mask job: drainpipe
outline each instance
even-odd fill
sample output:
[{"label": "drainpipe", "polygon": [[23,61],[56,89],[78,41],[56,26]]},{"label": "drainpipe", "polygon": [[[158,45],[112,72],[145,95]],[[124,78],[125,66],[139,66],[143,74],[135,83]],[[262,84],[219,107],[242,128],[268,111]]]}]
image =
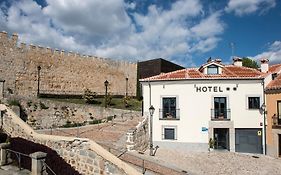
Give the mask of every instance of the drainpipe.
[{"label": "drainpipe", "polygon": [[[265,156],[267,151],[266,146],[266,107],[263,111],[263,151],[264,149],[263,153]],[[263,104],[266,105],[265,92],[265,86],[264,79],[262,79],[263,93]]]},{"label": "drainpipe", "polygon": [[151,105],[151,86],[150,81],[148,81],[149,87],[149,108]]}]

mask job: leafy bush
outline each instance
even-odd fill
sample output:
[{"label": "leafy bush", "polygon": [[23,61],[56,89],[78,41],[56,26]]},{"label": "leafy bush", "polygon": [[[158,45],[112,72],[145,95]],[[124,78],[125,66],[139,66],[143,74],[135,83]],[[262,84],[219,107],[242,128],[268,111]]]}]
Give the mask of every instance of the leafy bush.
[{"label": "leafy bush", "polygon": [[48,107],[43,103],[40,101],[39,105],[40,103],[40,108],[43,109],[48,109],[50,107]]},{"label": "leafy bush", "polygon": [[97,101],[95,99],[97,96],[96,92],[93,92],[88,89],[87,88],[84,92],[83,96],[81,97],[87,102],[85,103],[91,104],[93,104]]},{"label": "leafy bush", "polygon": [[114,116],[108,116],[107,119],[107,121],[112,121],[114,117],[115,118]]},{"label": "leafy bush", "polygon": [[89,122],[89,124],[97,124],[102,123],[102,120],[100,119],[96,119],[94,120]]},{"label": "leafy bush", "polygon": [[28,107],[31,107],[32,103],[32,101],[28,101],[27,104]]},{"label": "leafy bush", "polygon": [[124,96],[123,101],[126,108],[130,107],[132,105],[129,104],[130,100],[130,97],[128,96]]},{"label": "leafy bush", "polygon": [[85,125],[84,121],[83,123],[72,123],[71,121],[67,120],[65,125],[61,126],[65,128],[74,127],[84,126]]}]

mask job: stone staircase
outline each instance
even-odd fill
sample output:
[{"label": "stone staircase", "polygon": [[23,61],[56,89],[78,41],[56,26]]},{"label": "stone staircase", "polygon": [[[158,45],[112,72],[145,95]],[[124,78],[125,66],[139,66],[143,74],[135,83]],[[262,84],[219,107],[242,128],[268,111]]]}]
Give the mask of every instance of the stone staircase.
[{"label": "stone staircase", "polygon": [[134,175],[140,175],[141,173],[131,166],[121,160],[93,141],[85,138],[68,137],[62,136],[57,136],[44,134],[40,134],[35,131],[23,121],[8,107],[6,105],[0,104],[1,118],[1,127],[3,131],[11,137],[18,137],[37,143],[47,146],[51,148],[57,152],[64,160],[77,170],[80,174],[110,174],[123,175],[127,174]]}]

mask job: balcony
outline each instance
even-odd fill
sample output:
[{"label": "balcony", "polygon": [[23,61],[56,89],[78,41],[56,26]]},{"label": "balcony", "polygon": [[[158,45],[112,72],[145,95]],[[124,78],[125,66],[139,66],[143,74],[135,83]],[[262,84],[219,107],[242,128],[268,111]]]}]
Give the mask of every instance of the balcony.
[{"label": "balcony", "polygon": [[230,121],[231,114],[231,110],[229,109],[211,109],[211,120],[214,121]]},{"label": "balcony", "polygon": [[272,117],[272,128],[280,128],[281,130],[281,115],[277,115],[275,113]]},{"label": "balcony", "polygon": [[159,109],[159,119],[162,120],[180,120],[180,115],[179,117],[180,111],[180,109],[176,109],[167,111],[168,110],[163,109]]}]

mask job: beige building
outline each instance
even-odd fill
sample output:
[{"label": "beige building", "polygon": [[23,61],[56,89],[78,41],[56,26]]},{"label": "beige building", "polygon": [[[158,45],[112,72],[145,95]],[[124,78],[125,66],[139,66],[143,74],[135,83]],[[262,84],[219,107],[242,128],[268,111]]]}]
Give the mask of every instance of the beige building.
[{"label": "beige building", "polygon": [[281,155],[281,73],[281,64],[276,64],[278,65],[274,65],[269,68],[269,72],[271,72],[272,77],[272,81],[267,85],[266,90],[266,95],[267,117],[267,148],[267,154],[274,157],[280,157]]}]

